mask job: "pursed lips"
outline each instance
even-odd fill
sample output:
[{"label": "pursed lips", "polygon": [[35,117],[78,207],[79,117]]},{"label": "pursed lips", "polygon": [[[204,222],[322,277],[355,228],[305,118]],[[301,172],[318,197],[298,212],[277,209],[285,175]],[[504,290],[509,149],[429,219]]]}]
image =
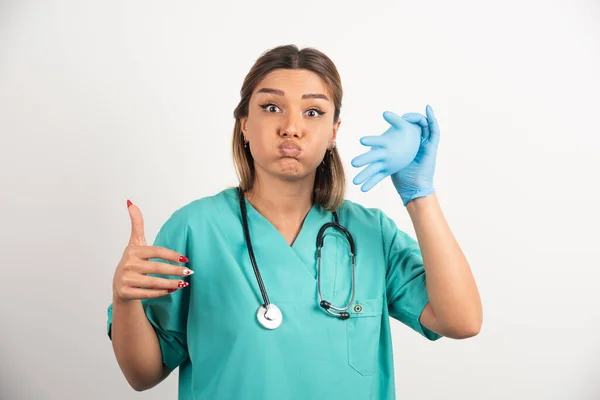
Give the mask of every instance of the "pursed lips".
[{"label": "pursed lips", "polygon": [[286,141],[279,146],[279,150],[281,154],[285,156],[292,157],[299,155],[301,153],[301,149],[299,145],[296,143],[292,141]]}]

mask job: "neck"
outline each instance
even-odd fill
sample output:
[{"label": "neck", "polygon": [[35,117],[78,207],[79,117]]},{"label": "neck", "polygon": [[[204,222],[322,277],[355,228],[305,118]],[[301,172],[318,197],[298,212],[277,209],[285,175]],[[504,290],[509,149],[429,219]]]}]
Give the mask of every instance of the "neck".
[{"label": "neck", "polygon": [[313,204],[313,193],[314,179],[309,179],[297,181],[286,181],[275,179],[271,177],[262,177],[256,180],[251,190],[246,193],[246,197],[253,207],[274,225],[278,228],[289,228],[296,227],[302,223]]}]

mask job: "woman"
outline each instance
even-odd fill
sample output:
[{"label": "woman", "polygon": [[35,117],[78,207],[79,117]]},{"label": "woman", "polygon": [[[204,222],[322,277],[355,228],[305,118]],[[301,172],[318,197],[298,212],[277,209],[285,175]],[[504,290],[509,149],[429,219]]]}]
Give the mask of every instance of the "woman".
[{"label": "woman", "polygon": [[338,73],[330,58],[315,49],[280,46],[261,55],[243,82],[240,102],[234,113],[233,154],[240,185],[197,200],[175,211],[159,231],[153,246],[146,246],[141,212],[128,201],[132,225],[132,237],[116,270],[113,283],[113,302],[109,308],[108,329],[118,362],[129,384],[138,391],[158,385],[174,368],[179,367],[179,399],[395,399],[390,316],[431,340],[446,337],[465,338],[479,333],[482,315],[478,292],[468,264],[443,217],[432,184],[439,130],[430,106],[427,115],[384,113],[391,126],[382,136],[360,139],[374,149],[352,160],[354,166],[370,165],[353,180],[366,191],[386,176],[390,176],[413,221],[418,242],[397,228],[394,222],[378,209],[368,209],[344,199],[345,176],[335,142],[340,123],[342,89]]}]

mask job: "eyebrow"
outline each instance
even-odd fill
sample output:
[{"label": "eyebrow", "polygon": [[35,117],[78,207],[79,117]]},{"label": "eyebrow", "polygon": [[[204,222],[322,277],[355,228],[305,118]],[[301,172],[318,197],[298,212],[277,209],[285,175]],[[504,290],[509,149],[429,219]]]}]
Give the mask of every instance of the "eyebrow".
[{"label": "eyebrow", "polygon": [[[318,93],[311,93],[307,94],[303,94],[302,99],[322,99],[328,101],[329,101],[328,97],[326,95]],[[278,89],[268,88],[262,88],[256,92],[259,93],[268,93],[281,96],[284,96],[284,91]]]}]

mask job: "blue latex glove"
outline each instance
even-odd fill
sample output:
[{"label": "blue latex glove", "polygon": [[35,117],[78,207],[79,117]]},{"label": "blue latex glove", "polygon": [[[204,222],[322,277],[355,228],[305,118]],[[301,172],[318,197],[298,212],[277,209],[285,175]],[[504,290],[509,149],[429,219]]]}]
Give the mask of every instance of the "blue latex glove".
[{"label": "blue latex glove", "polygon": [[427,105],[426,110],[427,117],[417,113],[408,113],[400,117],[395,113],[387,111],[383,113],[383,117],[392,126],[380,136],[367,136],[360,139],[361,144],[372,147],[370,151],[360,155],[352,160],[352,166],[359,167],[370,164],[354,178],[353,183],[358,184],[365,182],[361,188],[363,192],[368,191],[387,176],[391,176],[393,184],[401,197],[405,206],[411,200],[434,193],[433,178],[439,141],[439,127],[431,106]]}]

